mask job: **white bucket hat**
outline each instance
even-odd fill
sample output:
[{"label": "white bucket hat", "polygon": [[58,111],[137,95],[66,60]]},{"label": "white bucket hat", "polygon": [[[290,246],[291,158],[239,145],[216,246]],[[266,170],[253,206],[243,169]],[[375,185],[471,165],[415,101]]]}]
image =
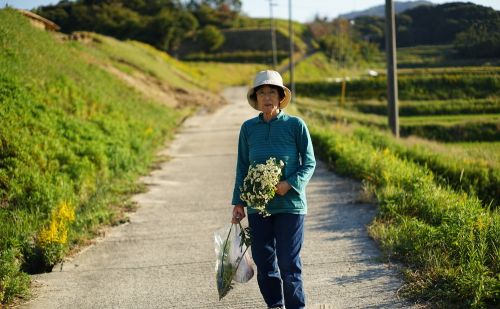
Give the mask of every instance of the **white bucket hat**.
[{"label": "white bucket hat", "polygon": [[249,89],[247,93],[247,99],[249,103],[254,109],[258,110],[257,103],[255,99],[255,88],[264,85],[272,85],[280,87],[284,90],[285,96],[280,102],[279,109],[283,109],[287,106],[291,99],[291,91],[287,87],[283,85],[283,81],[281,76],[278,72],[271,70],[267,70],[258,72],[254,80],[252,88]]}]

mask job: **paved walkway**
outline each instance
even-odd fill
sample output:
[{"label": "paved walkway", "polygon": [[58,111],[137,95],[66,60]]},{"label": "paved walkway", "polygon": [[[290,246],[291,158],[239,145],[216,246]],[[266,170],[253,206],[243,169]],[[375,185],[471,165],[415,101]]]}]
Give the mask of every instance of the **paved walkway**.
[{"label": "paved walkway", "polygon": [[[148,192],[134,197],[141,207],[131,215],[130,223],[111,229],[107,235],[69,261],[55,267],[53,272],[34,276],[35,287],[34,298],[22,307],[29,308],[265,308],[254,277],[249,283],[238,285],[219,303],[214,278],[215,256],[212,234],[215,230],[229,223],[231,212],[230,201],[234,177],[237,137],[241,123],[255,114],[245,101],[245,88],[231,88],[224,93],[231,103],[213,114],[197,116],[188,120],[171,146],[163,151],[172,158],[143,180],[151,187]],[[354,203],[360,186],[353,181],[335,176],[320,162],[307,190],[310,212],[306,219],[306,230],[303,254],[305,288],[308,298],[308,308],[404,308],[409,307],[395,296],[401,284],[394,269],[380,262],[378,249],[366,232],[365,227],[372,219],[375,213],[374,206]]]}]

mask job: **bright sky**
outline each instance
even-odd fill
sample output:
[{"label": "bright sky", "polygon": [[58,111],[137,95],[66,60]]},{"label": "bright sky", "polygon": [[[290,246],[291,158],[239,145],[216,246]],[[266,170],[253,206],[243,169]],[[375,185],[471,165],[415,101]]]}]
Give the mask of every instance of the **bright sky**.
[{"label": "bright sky", "polygon": [[[375,6],[385,4],[385,0],[296,0],[271,0],[277,5],[273,7],[273,16],[286,19],[288,18],[289,10],[289,1],[292,1],[292,19],[302,22],[312,21],[317,13],[321,17],[327,17],[330,19],[336,17],[340,14],[344,14],[354,11],[363,10]],[[270,17],[270,9],[269,0],[243,0],[243,11],[252,17]],[[471,2],[485,6],[492,7],[496,10],[500,10],[500,0],[428,0],[436,4],[440,4],[448,2]]]},{"label": "bright sky", "polygon": [[[280,18],[287,19],[289,15],[289,1],[292,1],[292,18],[301,22],[311,21],[317,13],[321,17],[328,17],[329,19],[336,17],[340,14],[348,13],[352,11],[363,10],[373,6],[384,4],[386,0],[291,0],[271,0],[275,4],[273,7],[273,16]],[[270,9],[269,0],[243,0],[243,12],[252,17],[270,17]],[[0,7],[4,7],[6,3],[14,7],[27,9],[31,9],[41,5],[56,4],[59,0],[0,0]],[[485,6],[492,7],[496,10],[500,10],[500,0],[430,0],[436,4],[460,1],[467,2],[471,2]]]}]

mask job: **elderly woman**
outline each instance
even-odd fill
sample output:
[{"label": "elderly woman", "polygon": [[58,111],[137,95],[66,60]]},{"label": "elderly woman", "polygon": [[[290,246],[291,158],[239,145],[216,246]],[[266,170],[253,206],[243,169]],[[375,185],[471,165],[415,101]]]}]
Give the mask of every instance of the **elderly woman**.
[{"label": "elderly woman", "polygon": [[263,218],[255,209],[248,207],[248,218],[252,242],[252,255],[257,267],[257,280],[262,295],[269,308],[280,308],[284,306],[288,309],[305,308],[305,294],[303,289],[300,253],[304,237],[304,218],[307,211],[305,188],[314,171],[316,163],[310,136],[306,125],[302,119],[285,114],[283,110],[290,103],[291,91],[283,85],[282,78],[278,72],[269,70],[259,72],[255,77],[253,87],[249,89],[247,96],[250,106],[261,113],[256,117],[245,121],[241,127],[239,138],[236,177],[232,201],[233,207],[232,222],[236,223],[245,217],[245,204],[240,197],[242,185],[250,164],[263,163],[272,156],[284,162],[281,181],[276,185],[276,194],[266,207],[271,216]]}]

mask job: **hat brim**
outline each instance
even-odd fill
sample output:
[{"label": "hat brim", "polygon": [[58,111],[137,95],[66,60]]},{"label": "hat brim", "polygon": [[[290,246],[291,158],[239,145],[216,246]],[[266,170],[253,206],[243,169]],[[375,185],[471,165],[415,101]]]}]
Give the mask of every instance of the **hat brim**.
[{"label": "hat brim", "polygon": [[[268,85],[272,85],[280,87],[284,90],[285,96],[280,102],[279,107],[281,109],[285,109],[291,100],[291,91],[285,86],[271,84]],[[256,100],[251,97],[254,97],[255,89],[258,87],[253,87],[248,90],[247,95],[247,99],[250,106],[256,110],[260,111],[258,108]],[[262,84],[258,86],[266,85],[267,84]]]}]

